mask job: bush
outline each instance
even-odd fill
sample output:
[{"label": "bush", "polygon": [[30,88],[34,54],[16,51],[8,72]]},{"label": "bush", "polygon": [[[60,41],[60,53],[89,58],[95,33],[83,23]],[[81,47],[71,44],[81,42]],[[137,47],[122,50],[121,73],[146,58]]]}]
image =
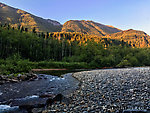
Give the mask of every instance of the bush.
[{"label": "bush", "polygon": [[128,60],[124,59],[126,60],[122,60],[116,67],[130,67],[131,65],[131,64]]}]

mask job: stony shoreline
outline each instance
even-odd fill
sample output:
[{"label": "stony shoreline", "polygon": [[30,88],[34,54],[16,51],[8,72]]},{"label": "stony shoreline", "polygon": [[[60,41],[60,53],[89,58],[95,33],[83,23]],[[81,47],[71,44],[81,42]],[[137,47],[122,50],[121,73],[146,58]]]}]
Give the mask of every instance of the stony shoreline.
[{"label": "stony shoreline", "polygon": [[31,81],[37,79],[38,78],[37,74],[30,72],[31,73],[18,74],[17,76],[15,75],[14,77],[14,74],[6,75],[0,75],[0,85],[7,83],[15,83],[23,81],[27,81],[27,80]]},{"label": "stony shoreline", "polygon": [[146,110],[150,109],[150,70],[149,66],[144,68],[131,68],[113,69],[97,70],[81,72],[74,73],[72,76],[79,80],[81,83],[81,85],[79,89],[69,95],[72,100],[72,101],[69,105],[63,104],[55,104],[51,106],[50,106],[48,110],[44,110],[43,113],[54,112],[63,112],[74,113],[74,112],[78,113],[82,112],[83,113],[89,113],[87,112],[93,113],[97,112],[98,113],[104,113],[108,112],[113,113],[119,113],[123,111],[124,110],[130,109],[141,110]]}]

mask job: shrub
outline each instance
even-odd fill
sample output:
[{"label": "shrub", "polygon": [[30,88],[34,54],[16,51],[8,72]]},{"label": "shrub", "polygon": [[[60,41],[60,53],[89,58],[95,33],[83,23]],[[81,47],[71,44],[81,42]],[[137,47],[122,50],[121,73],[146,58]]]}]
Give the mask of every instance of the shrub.
[{"label": "shrub", "polygon": [[128,60],[124,59],[126,60],[122,60],[116,67],[130,67],[131,65],[131,64]]}]

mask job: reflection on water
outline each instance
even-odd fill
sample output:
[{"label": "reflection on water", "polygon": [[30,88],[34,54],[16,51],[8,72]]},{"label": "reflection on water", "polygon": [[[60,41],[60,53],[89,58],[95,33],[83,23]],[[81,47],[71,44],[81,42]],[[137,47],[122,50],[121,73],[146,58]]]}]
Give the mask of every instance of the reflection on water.
[{"label": "reflection on water", "polygon": [[54,70],[46,71],[39,71],[34,73],[41,74],[45,74],[50,75],[62,77],[60,76],[67,73],[71,73],[83,71],[88,71],[92,69],[75,69],[73,70],[56,70],[58,71]]}]

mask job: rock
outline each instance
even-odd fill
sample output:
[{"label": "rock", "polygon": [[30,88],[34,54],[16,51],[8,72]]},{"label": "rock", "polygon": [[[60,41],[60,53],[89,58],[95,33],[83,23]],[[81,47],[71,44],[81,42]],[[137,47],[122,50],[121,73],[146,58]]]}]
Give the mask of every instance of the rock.
[{"label": "rock", "polygon": [[4,80],[4,78],[1,74],[0,76],[0,80]]},{"label": "rock", "polygon": [[83,111],[83,113],[89,113],[87,111]]},{"label": "rock", "polygon": [[44,77],[44,74],[40,74],[41,77]]},{"label": "rock", "polygon": [[31,74],[33,75],[29,77],[31,78],[27,78],[31,81],[32,81],[38,78],[39,77],[35,74]]},{"label": "rock", "polygon": [[[24,109],[28,111],[30,113],[31,112],[32,113],[32,111],[35,107],[36,109],[34,110],[38,110],[40,108],[44,108],[45,106],[45,104],[37,104],[33,105],[20,105],[19,107],[20,109]],[[42,110],[41,109],[41,111],[42,111]],[[36,112],[35,111],[35,113],[36,113]]]},{"label": "rock", "polygon": [[8,82],[16,83],[20,81],[23,81],[28,80],[32,81],[38,78],[39,77],[35,74],[31,74],[27,73],[25,74],[21,75],[23,74],[18,74],[17,77],[14,77],[13,74],[11,74],[7,76],[0,75],[0,85],[4,84],[5,83],[10,83]]},{"label": "rock", "polygon": [[32,81],[38,78],[38,76],[37,75],[32,73],[32,74],[27,73],[22,75],[20,74],[18,74],[18,79],[22,81],[23,81],[27,80]]},{"label": "rock", "polygon": [[62,98],[63,100],[63,95],[61,94],[56,95],[53,99],[51,98],[47,99],[46,104],[46,106],[50,106],[55,102],[59,101],[61,104]]},{"label": "rock", "polygon": [[27,75],[21,75],[20,74],[19,79],[23,81],[27,80]]},{"label": "rock", "polygon": [[15,79],[11,79],[11,82],[15,83],[19,82],[19,81]]},{"label": "rock", "polygon": [[[54,112],[70,112],[68,113],[79,112],[84,113],[88,112],[93,113],[97,112],[108,113],[121,113],[126,110],[132,109],[149,109],[149,99],[150,95],[149,92],[150,68],[139,69],[133,68],[129,68],[125,69],[121,69],[103,70],[95,70],[91,71],[74,73],[73,76],[79,80],[81,81],[80,86],[76,91],[70,94],[65,97],[64,95],[60,94],[56,95],[53,99],[49,94],[40,95],[40,98],[47,99],[47,101],[45,105],[47,105],[47,110],[45,110],[41,111],[41,112],[45,113]],[[35,106],[34,107],[31,112],[40,112],[40,108]],[[53,87],[48,89],[55,89],[55,87],[51,86]],[[69,103],[68,105],[66,104]]]},{"label": "rock", "polygon": [[42,79],[42,77],[37,78],[40,79]]},{"label": "rock", "polygon": [[54,95],[48,94],[42,94],[44,95],[40,95],[39,98],[45,98],[54,97]]},{"label": "rock", "polygon": [[0,81],[0,85],[4,85],[2,84],[7,83],[5,81],[1,80]]},{"label": "rock", "polygon": [[19,106],[19,109],[24,109],[28,111],[28,113],[32,113],[32,109],[34,108],[34,105],[23,105]]},{"label": "rock", "polygon": [[[150,69],[149,67],[141,69],[140,67],[139,69],[133,68],[122,69],[102,70],[98,70],[83,72],[74,73],[73,76],[77,79],[81,81],[80,88],[72,94],[70,95],[74,97],[73,99],[72,99],[74,107],[78,112],[85,111],[94,112],[98,111],[109,112],[116,112],[116,113],[126,109],[147,109],[149,105],[148,103],[149,92],[147,87],[149,83],[150,78],[149,73],[150,73]],[[79,104],[80,102],[80,106],[84,106],[85,107],[78,108]],[[66,109],[71,109],[71,105]],[[85,106],[85,103],[88,103],[88,106]],[[74,112],[76,111],[75,109]]]},{"label": "rock", "polygon": [[47,79],[47,77],[44,77],[44,79]]},{"label": "rock", "polygon": [[45,110],[41,112],[44,113],[49,113],[57,111],[55,110],[56,111],[49,110]]},{"label": "rock", "polygon": [[38,76],[34,73],[29,74],[32,76]]},{"label": "rock", "polygon": [[22,74],[18,74],[17,77],[20,77],[21,75]]},{"label": "rock", "polygon": [[42,113],[43,109],[44,108],[33,108],[32,111],[32,113]]}]

